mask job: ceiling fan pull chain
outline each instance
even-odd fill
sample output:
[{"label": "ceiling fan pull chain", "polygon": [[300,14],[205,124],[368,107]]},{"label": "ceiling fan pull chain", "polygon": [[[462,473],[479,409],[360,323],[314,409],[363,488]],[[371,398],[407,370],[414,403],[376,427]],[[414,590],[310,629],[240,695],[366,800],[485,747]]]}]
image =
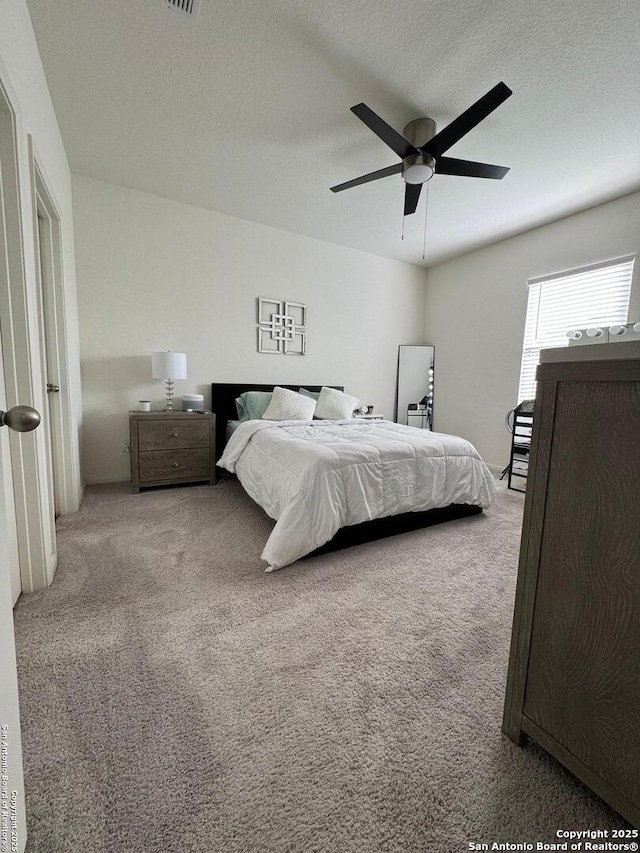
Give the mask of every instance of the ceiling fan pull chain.
[{"label": "ceiling fan pull chain", "polygon": [[405,220],[405,216],[403,213],[402,217],[402,221],[401,238],[402,242],[404,239],[404,232]]},{"label": "ceiling fan pull chain", "polygon": [[423,246],[423,250],[422,259],[425,260],[426,248],[427,221],[428,206],[429,196],[429,186],[427,182],[425,189],[425,208],[424,229]]}]

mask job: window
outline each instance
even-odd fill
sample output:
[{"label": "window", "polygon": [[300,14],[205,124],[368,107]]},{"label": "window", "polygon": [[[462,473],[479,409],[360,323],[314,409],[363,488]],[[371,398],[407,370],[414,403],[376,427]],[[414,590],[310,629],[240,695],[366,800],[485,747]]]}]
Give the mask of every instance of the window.
[{"label": "window", "polygon": [[634,258],[624,258],[546,277],[530,280],[518,401],[535,398],[535,375],[540,349],[568,345],[567,332],[571,329],[627,323],[627,317],[633,270]]}]

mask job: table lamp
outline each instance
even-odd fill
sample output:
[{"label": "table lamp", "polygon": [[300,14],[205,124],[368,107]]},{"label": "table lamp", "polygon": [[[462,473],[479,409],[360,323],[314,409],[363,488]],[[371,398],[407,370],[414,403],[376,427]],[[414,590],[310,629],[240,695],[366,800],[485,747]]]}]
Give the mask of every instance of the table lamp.
[{"label": "table lamp", "polygon": [[174,379],[187,379],[187,365],[186,354],[168,351],[152,352],[152,377],[155,379],[164,379],[166,382],[166,402],[165,411],[174,412]]}]

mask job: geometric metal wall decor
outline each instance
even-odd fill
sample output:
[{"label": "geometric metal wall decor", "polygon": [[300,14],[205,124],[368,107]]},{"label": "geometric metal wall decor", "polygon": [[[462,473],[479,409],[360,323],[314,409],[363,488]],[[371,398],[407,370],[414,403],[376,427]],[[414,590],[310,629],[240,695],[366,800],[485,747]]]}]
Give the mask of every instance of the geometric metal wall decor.
[{"label": "geometric metal wall decor", "polygon": [[257,331],[258,341],[257,346],[258,352],[264,353],[298,355],[306,355],[307,315],[307,305],[300,303],[259,297],[257,301]]}]

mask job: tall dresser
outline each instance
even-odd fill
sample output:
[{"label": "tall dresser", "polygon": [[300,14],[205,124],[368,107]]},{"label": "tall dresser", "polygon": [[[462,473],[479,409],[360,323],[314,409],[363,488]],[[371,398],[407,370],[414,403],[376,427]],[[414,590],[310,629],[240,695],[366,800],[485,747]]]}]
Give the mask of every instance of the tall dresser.
[{"label": "tall dresser", "polygon": [[640,342],[543,350],[537,376],[538,381],[503,726],[504,733],[521,745],[529,737],[539,743],[636,827],[640,827]]}]

